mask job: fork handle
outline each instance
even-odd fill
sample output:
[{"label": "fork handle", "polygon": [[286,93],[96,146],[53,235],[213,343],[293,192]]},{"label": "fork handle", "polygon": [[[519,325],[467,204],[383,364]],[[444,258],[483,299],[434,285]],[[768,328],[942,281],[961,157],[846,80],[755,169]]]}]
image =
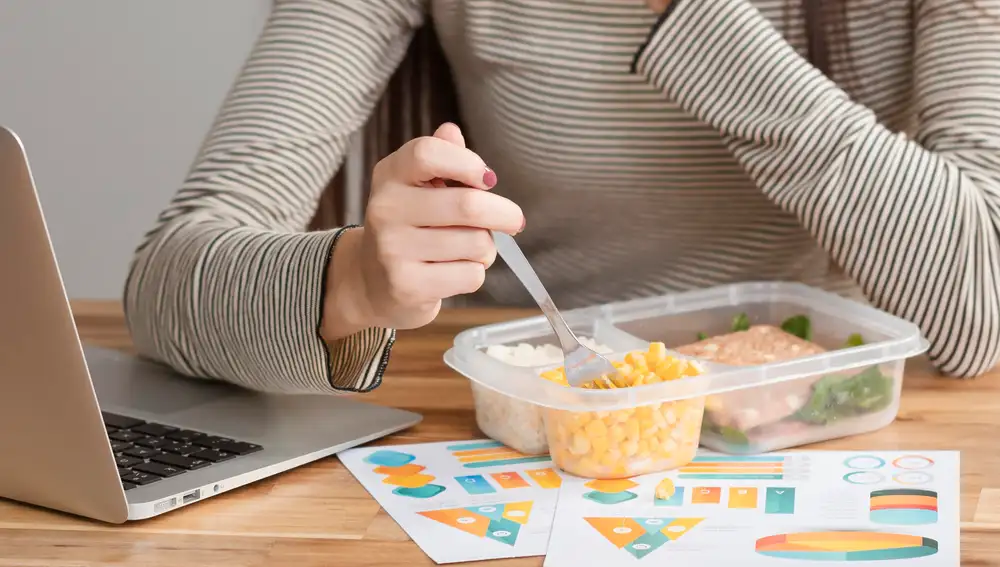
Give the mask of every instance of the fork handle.
[{"label": "fork handle", "polygon": [[494,231],[492,233],[498,253],[521,282],[538,305],[550,323],[564,352],[570,352],[579,346],[579,341],[556,307],[549,294],[512,236],[505,233]]}]

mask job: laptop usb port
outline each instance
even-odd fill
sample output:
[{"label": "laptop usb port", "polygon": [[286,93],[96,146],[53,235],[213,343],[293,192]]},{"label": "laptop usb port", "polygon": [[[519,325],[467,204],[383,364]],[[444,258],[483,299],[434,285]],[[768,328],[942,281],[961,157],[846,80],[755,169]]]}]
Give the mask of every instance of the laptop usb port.
[{"label": "laptop usb port", "polygon": [[182,497],[182,504],[187,504],[196,500],[200,497],[200,489],[187,494]]}]

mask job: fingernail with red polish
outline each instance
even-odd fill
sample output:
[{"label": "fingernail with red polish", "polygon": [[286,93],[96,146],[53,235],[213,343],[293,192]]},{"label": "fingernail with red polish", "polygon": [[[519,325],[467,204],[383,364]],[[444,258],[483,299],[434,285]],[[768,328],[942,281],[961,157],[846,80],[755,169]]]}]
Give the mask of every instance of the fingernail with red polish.
[{"label": "fingernail with red polish", "polygon": [[483,176],[483,181],[487,188],[492,188],[496,185],[498,180],[495,172],[487,166]]}]

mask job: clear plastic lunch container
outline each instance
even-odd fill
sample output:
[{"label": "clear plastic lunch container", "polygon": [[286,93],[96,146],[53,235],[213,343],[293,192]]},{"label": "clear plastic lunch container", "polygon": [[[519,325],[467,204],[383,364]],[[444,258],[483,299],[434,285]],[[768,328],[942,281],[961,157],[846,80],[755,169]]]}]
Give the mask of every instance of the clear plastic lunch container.
[{"label": "clear plastic lunch container", "polygon": [[[872,431],[890,424],[897,416],[905,361],[928,350],[917,326],[864,304],[800,284],[777,282],[740,284],[603,305],[563,312],[574,331],[612,349],[609,359],[620,360],[627,352],[647,349],[650,342],[663,342],[670,350],[696,342],[699,337],[728,334],[735,316],[745,313],[751,325],[780,325],[790,317],[806,316],[812,325],[811,341],[826,349],[823,353],[756,366],[734,366],[702,361],[703,375],[631,388],[596,390],[566,387],[540,378],[540,372],[552,367],[517,367],[485,354],[490,345],[557,344],[545,317],[539,316],[470,329],[459,334],[445,356],[446,364],[471,380],[478,424],[485,434],[524,453],[551,452],[556,465],[571,473],[594,478],[617,478],[683,466],[692,459],[697,444],[719,451],[738,454],[769,452]],[[625,441],[644,441],[642,448],[624,444],[610,425],[627,424]],[[846,347],[850,336],[860,335],[865,344]],[[631,419],[639,425],[639,435],[629,423]],[[691,359],[671,351],[673,357]]]}]

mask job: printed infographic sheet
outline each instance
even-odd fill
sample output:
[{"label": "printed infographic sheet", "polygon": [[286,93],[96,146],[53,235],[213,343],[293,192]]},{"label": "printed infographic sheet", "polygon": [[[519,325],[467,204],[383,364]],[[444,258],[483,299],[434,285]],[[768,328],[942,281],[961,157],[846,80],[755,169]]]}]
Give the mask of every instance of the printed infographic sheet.
[{"label": "printed infographic sheet", "polygon": [[547,548],[555,507],[562,478],[548,456],[525,456],[491,440],[374,447],[348,450],[337,456],[386,511],[430,558],[438,564],[480,560],[544,555]]},{"label": "printed infographic sheet", "polygon": [[[720,455],[702,451],[692,464],[669,473],[611,481],[597,481],[565,476],[544,566],[548,567],[576,567],[657,564],[713,566],[815,566],[817,561],[850,562],[858,565],[955,566],[959,565],[959,454],[955,452],[844,452],[816,451],[747,456]],[[656,488],[666,478],[661,497],[657,497]]]},{"label": "printed infographic sheet", "polygon": [[[571,567],[664,564],[715,566],[813,566],[818,562],[851,562],[863,567],[896,565],[945,567],[959,564],[959,454],[955,452],[853,452],[815,451],[746,456],[725,455],[702,451],[690,465],[674,471],[622,480],[589,480],[558,472],[548,456],[525,456],[494,441],[481,440],[353,449],[338,454],[342,462],[425,553],[437,564],[545,555],[545,567]],[[656,489],[667,478],[673,490],[657,498]]]}]

